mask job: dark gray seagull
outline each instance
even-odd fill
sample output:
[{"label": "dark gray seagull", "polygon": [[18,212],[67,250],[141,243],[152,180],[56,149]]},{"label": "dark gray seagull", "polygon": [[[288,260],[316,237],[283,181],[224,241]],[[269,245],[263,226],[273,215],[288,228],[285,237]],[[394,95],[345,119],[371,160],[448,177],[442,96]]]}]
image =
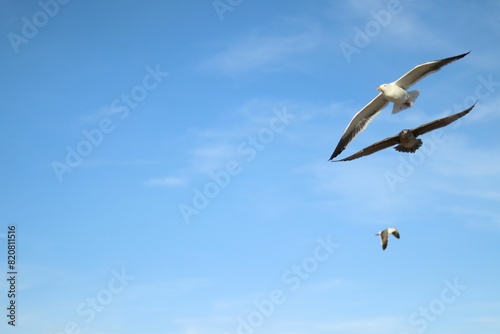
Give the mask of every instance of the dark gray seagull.
[{"label": "dark gray seagull", "polygon": [[419,94],[419,90],[407,91],[409,87],[428,75],[438,71],[444,66],[466,56],[470,51],[460,55],[439,60],[437,60],[421,64],[415,67],[394,82],[380,85],[377,89],[381,92],[354,116],[346,128],[337,146],[331,156],[329,160],[332,160],[341,153],[354,138],[359,133],[366,128],[371,120],[390,102],[394,104],[392,112],[393,114],[408,108],[412,106]]},{"label": "dark gray seagull", "polygon": [[380,236],[382,248],[384,250],[386,249],[388,242],[388,235],[391,234],[395,236],[395,237],[399,239],[400,237],[400,235],[397,229],[395,228],[388,228],[386,229],[381,231],[375,234],[379,236]]},{"label": "dark gray seagull", "polygon": [[394,149],[400,152],[414,153],[422,144],[422,140],[416,138],[419,136],[426,133],[448,125],[453,122],[466,115],[471,110],[474,108],[475,104],[473,106],[461,112],[425,124],[411,130],[406,129],[401,131],[397,136],[390,137],[371,145],[348,157],[340,160],[333,160],[336,162],[353,160],[376,152],[395,145]]}]

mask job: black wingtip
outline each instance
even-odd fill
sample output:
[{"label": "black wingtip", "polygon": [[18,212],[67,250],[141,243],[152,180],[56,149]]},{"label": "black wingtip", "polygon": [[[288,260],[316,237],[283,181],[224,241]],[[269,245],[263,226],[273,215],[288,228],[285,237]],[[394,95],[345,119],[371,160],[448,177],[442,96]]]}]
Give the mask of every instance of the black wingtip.
[{"label": "black wingtip", "polygon": [[457,58],[457,60],[462,58],[468,55],[471,51],[470,49],[469,51],[454,57],[456,60]]},{"label": "black wingtip", "polygon": [[463,58],[468,55],[471,51],[469,49],[469,51],[459,55],[449,58],[453,61],[455,61]]},{"label": "black wingtip", "polygon": [[329,160],[333,160],[335,158],[344,151],[347,146],[352,139],[348,136],[343,136],[340,140],[331,156]]},{"label": "black wingtip", "polygon": [[474,108],[478,101],[477,99],[475,103],[474,101],[474,104],[470,107],[463,111],[464,112],[468,113],[470,111]]},{"label": "black wingtip", "polygon": [[468,55],[471,51],[470,49],[469,51],[459,55],[443,59],[446,63],[453,62],[462,58]]},{"label": "black wingtip", "polygon": [[333,161],[333,159],[339,155],[345,148],[339,149],[340,144],[339,144],[329,159],[329,161]]},{"label": "black wingtip", "polygon": [[347,158],[335,160],[331,159],[328,161],[333,162],[344,162],[352,160],[353,159],[348,159],[351,157],[347,157]]}]

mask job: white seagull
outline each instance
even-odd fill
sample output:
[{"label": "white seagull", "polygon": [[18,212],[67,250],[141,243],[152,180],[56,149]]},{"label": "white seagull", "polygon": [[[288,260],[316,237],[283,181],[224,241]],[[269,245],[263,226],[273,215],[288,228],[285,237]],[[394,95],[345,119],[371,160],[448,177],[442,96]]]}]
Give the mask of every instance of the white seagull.
[{"label": "white seagull", "polygon": [[388,235],[389,233],[394,235],[395,237],[399,239],[400,237],[400,235],[397,229],[395,228],[388,228],[386,229],[381,231],[375,234],[379,236],[380,236],[382,248],[384,250],[386,249],[388,242]]},{"label": "white seagull", "polygon": [[412,106],[419,94],[419,90],[407,91],[411,86],[429,74],[439,71],[442,67],[466,56],[470,51],[460,55],[439,60],[437,60],[421,64],[415,67],[394,82],[380,85],[377,89],[381,92],[354,116],[346,128],[337,146],[331,156],[329,160],[332,160],[341,153],[354,138],[359,133],[364,130],[371,120],[390,102],[394,104],[392,112],[393,114],[408,108]]}]

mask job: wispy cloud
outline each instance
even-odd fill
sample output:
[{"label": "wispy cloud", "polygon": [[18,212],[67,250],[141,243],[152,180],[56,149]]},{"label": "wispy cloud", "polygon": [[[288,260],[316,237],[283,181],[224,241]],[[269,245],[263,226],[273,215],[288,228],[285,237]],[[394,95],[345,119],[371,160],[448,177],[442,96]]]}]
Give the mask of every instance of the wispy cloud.
[{"label": "wispy cloud", "polygon": [[[196,176],[205,176],[212,172],[226,168],[226,165],[232,161],[244,162],[259,152],[253,145],[263,145],[253,141],[259,141],[258,134],[264,129],[268,129],[271,120],[277,117],[276,112],[283,109],[286,104],[289,113],[293,107],[282,101],[274,101],[253,99],[244,103],[239,107],[235,109],[235,114],[240,115],[238,123],[224,123],[224,125],[197,129],[188,129],[188,148],[186,149],[187,155],[185,164],[177,174],[182,176],[182,179],[169,175],[144,181],[145,185],[159,185],[170,186],[187,184]],[[272,137],[284,136],[286,131],[280,131]]]},{"label": "wispy cloud", "polygon": [[[447,147],[439,150],[439,160],[431,161],[431,165],[435,173],[441,177],[468,177],[469,182],[473,182],[473,178],[477,180],[494,176],[498,177],[498,167],[500,163],[500,155],[492,154],[491,147],[485,148],[479,148],[478,143],[466,142],[459,136],[451,136],[451,134],[443,145]],[[464,152],[466,152],[467,159],[464,159]]]},{"label": "wispy cloud", "polygon": [[142,299],[146,296],[167,298],[176,296],[176,297],[199,292],[200,290],[207,289],[214,286],[216,282],[212,278],[204,277],[187,277],[183,279],[163,280],[158,280],[134,285],[130,287],[129,298],[134,299]]},{"label": "wispy cloud", "polygon": [[168,177],[156,178],[152,178],[143,182],[143,185],[148,186],[169,187],[173,187],[182,186],[186,184],[186,180],[180,177],[172,176],[166,176]]},{"label": "wispy cloud", "polygon": [[[396,217],[403,212],[409,205],[400,194],[393,193],[387,185],[384,176],[388,164],[383,162],[383,157],[372,156],[369,163],[360,163],[328,162],[324,160],[320,160],[304,165],[295,171],[309,182],[312,191],[322,196],[324,208],[330,210],[340,209],[346,207],[359,207],[364,209],[352,212],[351,221],[359,220],[368,222],[372,222],[372,212],[386,212],[385,221],[391,221],[391,217]],[[393,210],[396,206],[401,210]]]},{"label": "wispy cloud", "polygon": [[321,330],[330,332],[355,333],[386,333],[395,332],[402,329],[405,325],[405,320],[400,318],[385,316],[379,316],[381,317],[365,318],[360,318],[351,320],[335,321],[327,322],[318,324],[317,328]]},{"label": "wispy cloud", "polygon": [[334,279],[331,279],[319,282],[315,282],[311,283],[303,289],[306,290],[311,291],[317,293],[324,293],[328,291],[336,291],[345,290],[347,286],[348,287],[352,287],[352,283],[344,279],[336,278],[332,278]]},{"label": "wispy cloud", "polygon": [[109,106],[105,106],[95,111],[89,112],[88,112],[80,116],[79,121],[84,124],[91,123],[95,123],[105,118],[113,117],[117,116],[117,111]]},{"label": "wispy cloud", "polygon": [[[454,41],[443,34],[436,34],[439,29],[428,20],[422,21],[420,13],[435,10],[435,8],[429,8],[427,5],[409,0],[404,0],[396,2],[373,0],[361,2],[350,1],[340,10],[335,5],[334,17],[348,17],[352,19],[343,21],[344,25],[342,34],[347,34],[343,40],[352,44],[355,35],[359,36],[362,35],[369,47],[376,45],[387,47],[404,47],[403,52],[410,50],[440,50],[444,49],[456,51]],[[440,13],[435,13],[435,15],[443,15]]]},{"label": "wispy cloud", "polygon": [[387,38],[387,42],[396,43],[399,45],[404,45],[405,48],[411,48],[421,50],[424,48],[429,50],[446,49],[456,50],[453,46],[451,41],[442,36],[436,34],[434,29],[427,23],[425,24],[414,15],[408,4],[407,8],[403,8],[402,12],[392,16],[390,23],[385,30],[387,34],[381,36]]},{"label": "wispy cloud", "polygon": [[[499,118],[500,116],[499,110],[498,106],[500,105],[500,96],[496,96],[483,101],[479,101],[477,105],[478,106],[474,108],[474,112],[472,112],[468,115],[468,119],[472,121],[477,121],[486,122],[494,120]],[[497,78],[494,78],[496,82]]]},{"label": "wispy cloud", "polygon": [[82,162],[81,167],[87,168],[108,167],[124,166],[145,165],[156,164],[157,162],[151,160],[143,159],[121,160],[96,159],[93,159]]},{"label": "wispy cloud", "polygon": [[446,207],[446,211],[460,218],[467,223],[468,227],[473,229],[490,230],[496,230],[500,228],[500,215],[498,211],[489,209],[485,207],[472,206],[472,204],[468,206],[460,206],[454,205]]},{"label": "wispy cloud", "polygon": [[174,320],[177,325],[182,328],[182,334],[208,334],[225,333],[229,333],[231,328],[230,325],[233,323],[234,319],[233,317],[223,316],[214,316],[210,317],[188,317],[178,318]]},{"label": "wispy cloud", "polygon": [[191,160],[191,170],[196,172],[205,174],[224,165],[229,159],[236,154],[236,149],[229,144],[222,142],[215,141],[211,143],[202,144],[202,146],[197,147],[193,148],[190,152]]},{"label": "wispy cloud", "polygon": [[239,40],[232,45],[226,45],[222,50],[211,57],[200,66],[204,69],[214,69],[227,74],[234,74],[257,69],[262,69],[269,65],[273,65],[273,69],[280,68],[289,58],[312,50],[319,45],[321,38],[319,31],[315,29],[311,29],[294,34],[287,34],[271,36],[265,35],[258,33],[254,33],[249,36]]},{"label": "wispy cloud", "polygon": [[482,328],[487,327],[494,329],[500,330],[500,319],[496,316],[478,316],[480,317],[475,317],[471,319],[471,320]]}]

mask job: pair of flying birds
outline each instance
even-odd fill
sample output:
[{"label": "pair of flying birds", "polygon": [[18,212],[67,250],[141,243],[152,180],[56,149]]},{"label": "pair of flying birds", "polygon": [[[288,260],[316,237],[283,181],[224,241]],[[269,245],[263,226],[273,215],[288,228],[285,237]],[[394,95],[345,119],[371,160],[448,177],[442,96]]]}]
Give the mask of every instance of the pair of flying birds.
[{"label": "pair of flying birds", "polygon": [[345,130],[338,144],[329,160],[338,161],[347,161],[359,158],[376,152],[395,145],[396,151],[413,153],[422,145],[422,141],[416,137],[445,126],[464,116],[473,108],[475,104],[469,108],[463,111],[422,125],[416,128],[403,130],[396,136],[390,137],[371,145],[348,157],[340,160],[332,160],[342,152],[358,133],[365,129],[371,120],[390,102],[394,103],[392,114],[397,113],[412,106],[419,94],[419,90],[407,91],[411,86],[429,74],[439,71],[442,67],[466,56],[471,51],[456,56],[429,62],[416,66],[397,80],[391,83],[381,85],[376,89],[381,92],[354,116]]}]

